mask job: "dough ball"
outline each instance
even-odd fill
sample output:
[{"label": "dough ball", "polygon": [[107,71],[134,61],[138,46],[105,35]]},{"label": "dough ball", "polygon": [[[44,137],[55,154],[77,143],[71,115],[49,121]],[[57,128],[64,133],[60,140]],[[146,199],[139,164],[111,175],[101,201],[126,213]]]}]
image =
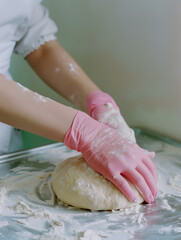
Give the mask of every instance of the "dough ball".
[{"label": "dough ball", "polygon": [[[52,176],[52,187],[55,193],[60,200],[65,203],[79,208],[94,210],[112,210],[130,207],[136,204],[132,203],[127,200],[127,199],[111,182],[107,180],[101,175],[88,166],[83,157],[78,157],[70,158],[62,162],[56,167]],[[133,185],[129,182],[133,190],[138,196],[138,204],[143,202],[143,199]]]}]

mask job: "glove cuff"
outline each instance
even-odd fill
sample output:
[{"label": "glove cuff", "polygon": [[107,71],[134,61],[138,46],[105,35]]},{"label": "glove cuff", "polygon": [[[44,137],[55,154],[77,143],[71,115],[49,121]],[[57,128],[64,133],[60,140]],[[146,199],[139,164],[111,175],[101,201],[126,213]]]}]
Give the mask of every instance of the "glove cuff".
[{"label": "glove cuff", "polygon": [[89,94],[88,95],[86,99],[86,103],[88,110],[89,115],[92,116],[92,113],[93,111],[96,107],[110,103],[114,106],[113,107],[119,110],[119,108],[112,97],[110,95],[99,90],[95,90],[97,91],[94,91]]},{"label": "glove cuff", "polygon": [[82,150],[86,148],[88,143],[90,146],[90,144],[92,140],[99,131],[99,130],[102,126],[103,125],[92,118],[87,115],[87,114],[80,111],[78,111],[69,130],[68,131],[65,135],[64,140],[64,144],[68,147],[73,150],[77,150],[78,152],[82,152]]}]

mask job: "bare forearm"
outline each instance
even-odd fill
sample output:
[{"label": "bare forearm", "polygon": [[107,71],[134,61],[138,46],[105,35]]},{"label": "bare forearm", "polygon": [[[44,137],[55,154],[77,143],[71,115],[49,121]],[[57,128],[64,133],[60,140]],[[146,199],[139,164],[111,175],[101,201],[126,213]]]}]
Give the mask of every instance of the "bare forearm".
[{"label": "bare forearm", "polygon": [[85,100],[87,95],[91,92],[99,89],[89,78],[72,58],[60,45],[57,41],[50,41],[42,46],[37,50],[27,56],[26,59],[28,62],[37,73],[48,85],[59,93],[71,102],[84,111],[87,111],[86,102]]},{"label": "bare forearm", "polygon": [[53,140],[63,142],[64,136],[70,127],[73,120],[75,116],[77,111],[73,109],[51,100],[29,90],[25,88],[19,84],[11,80],[5,78],[4,76],[0,75],[0,121],[13,126],[39,135]]}]

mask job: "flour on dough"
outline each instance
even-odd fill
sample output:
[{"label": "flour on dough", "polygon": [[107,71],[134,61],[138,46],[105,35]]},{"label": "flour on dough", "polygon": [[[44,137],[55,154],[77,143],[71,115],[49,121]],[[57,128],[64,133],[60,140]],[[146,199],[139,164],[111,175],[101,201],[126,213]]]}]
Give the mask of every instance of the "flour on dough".
[{"label": "flour on dough", "polygon": [[[55,193],[60,200],[65,203],[79,208],[94,210],[113,210],[123,208],[131,207],[136,204],[129,202],[125,197],[112,183],[107,180],[102,176],[89,167],[83,158],[84,157],[78,157],[70,158],[62,162],[56,167],[52,176],[52,187]],[[130,183],[133,190],[137,195],[138,200],[137,204],[143,203],[143,199],[133,185]]]}]

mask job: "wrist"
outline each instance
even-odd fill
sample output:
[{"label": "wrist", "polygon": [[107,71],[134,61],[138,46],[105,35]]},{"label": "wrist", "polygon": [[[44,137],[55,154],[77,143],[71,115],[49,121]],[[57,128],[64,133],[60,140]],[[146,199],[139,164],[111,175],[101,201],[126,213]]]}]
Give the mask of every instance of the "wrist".
[{"label": "wrist", "polygon": [[80,111],[78,111],[74,119],[70,128],[65,135],[64,140],[64,144],[68,147],[73,150],[76,150],[80,152],[89,144],[91,143],[92,139],[94,139],[94,138],[101,127],[102,125],[95,120],[90,117],[85,113]]},{"label": "wrist", "polygon": [[92,116],[92,113],[95,108],[102,105],[110,104],[115,108],[119,110],[119,108],[112,97],[108,94],[101,91],[101,90],[98,90],[94,91],[88,94],[87,98],[86,99],[86,103],[88,110],[89,115]]}]

